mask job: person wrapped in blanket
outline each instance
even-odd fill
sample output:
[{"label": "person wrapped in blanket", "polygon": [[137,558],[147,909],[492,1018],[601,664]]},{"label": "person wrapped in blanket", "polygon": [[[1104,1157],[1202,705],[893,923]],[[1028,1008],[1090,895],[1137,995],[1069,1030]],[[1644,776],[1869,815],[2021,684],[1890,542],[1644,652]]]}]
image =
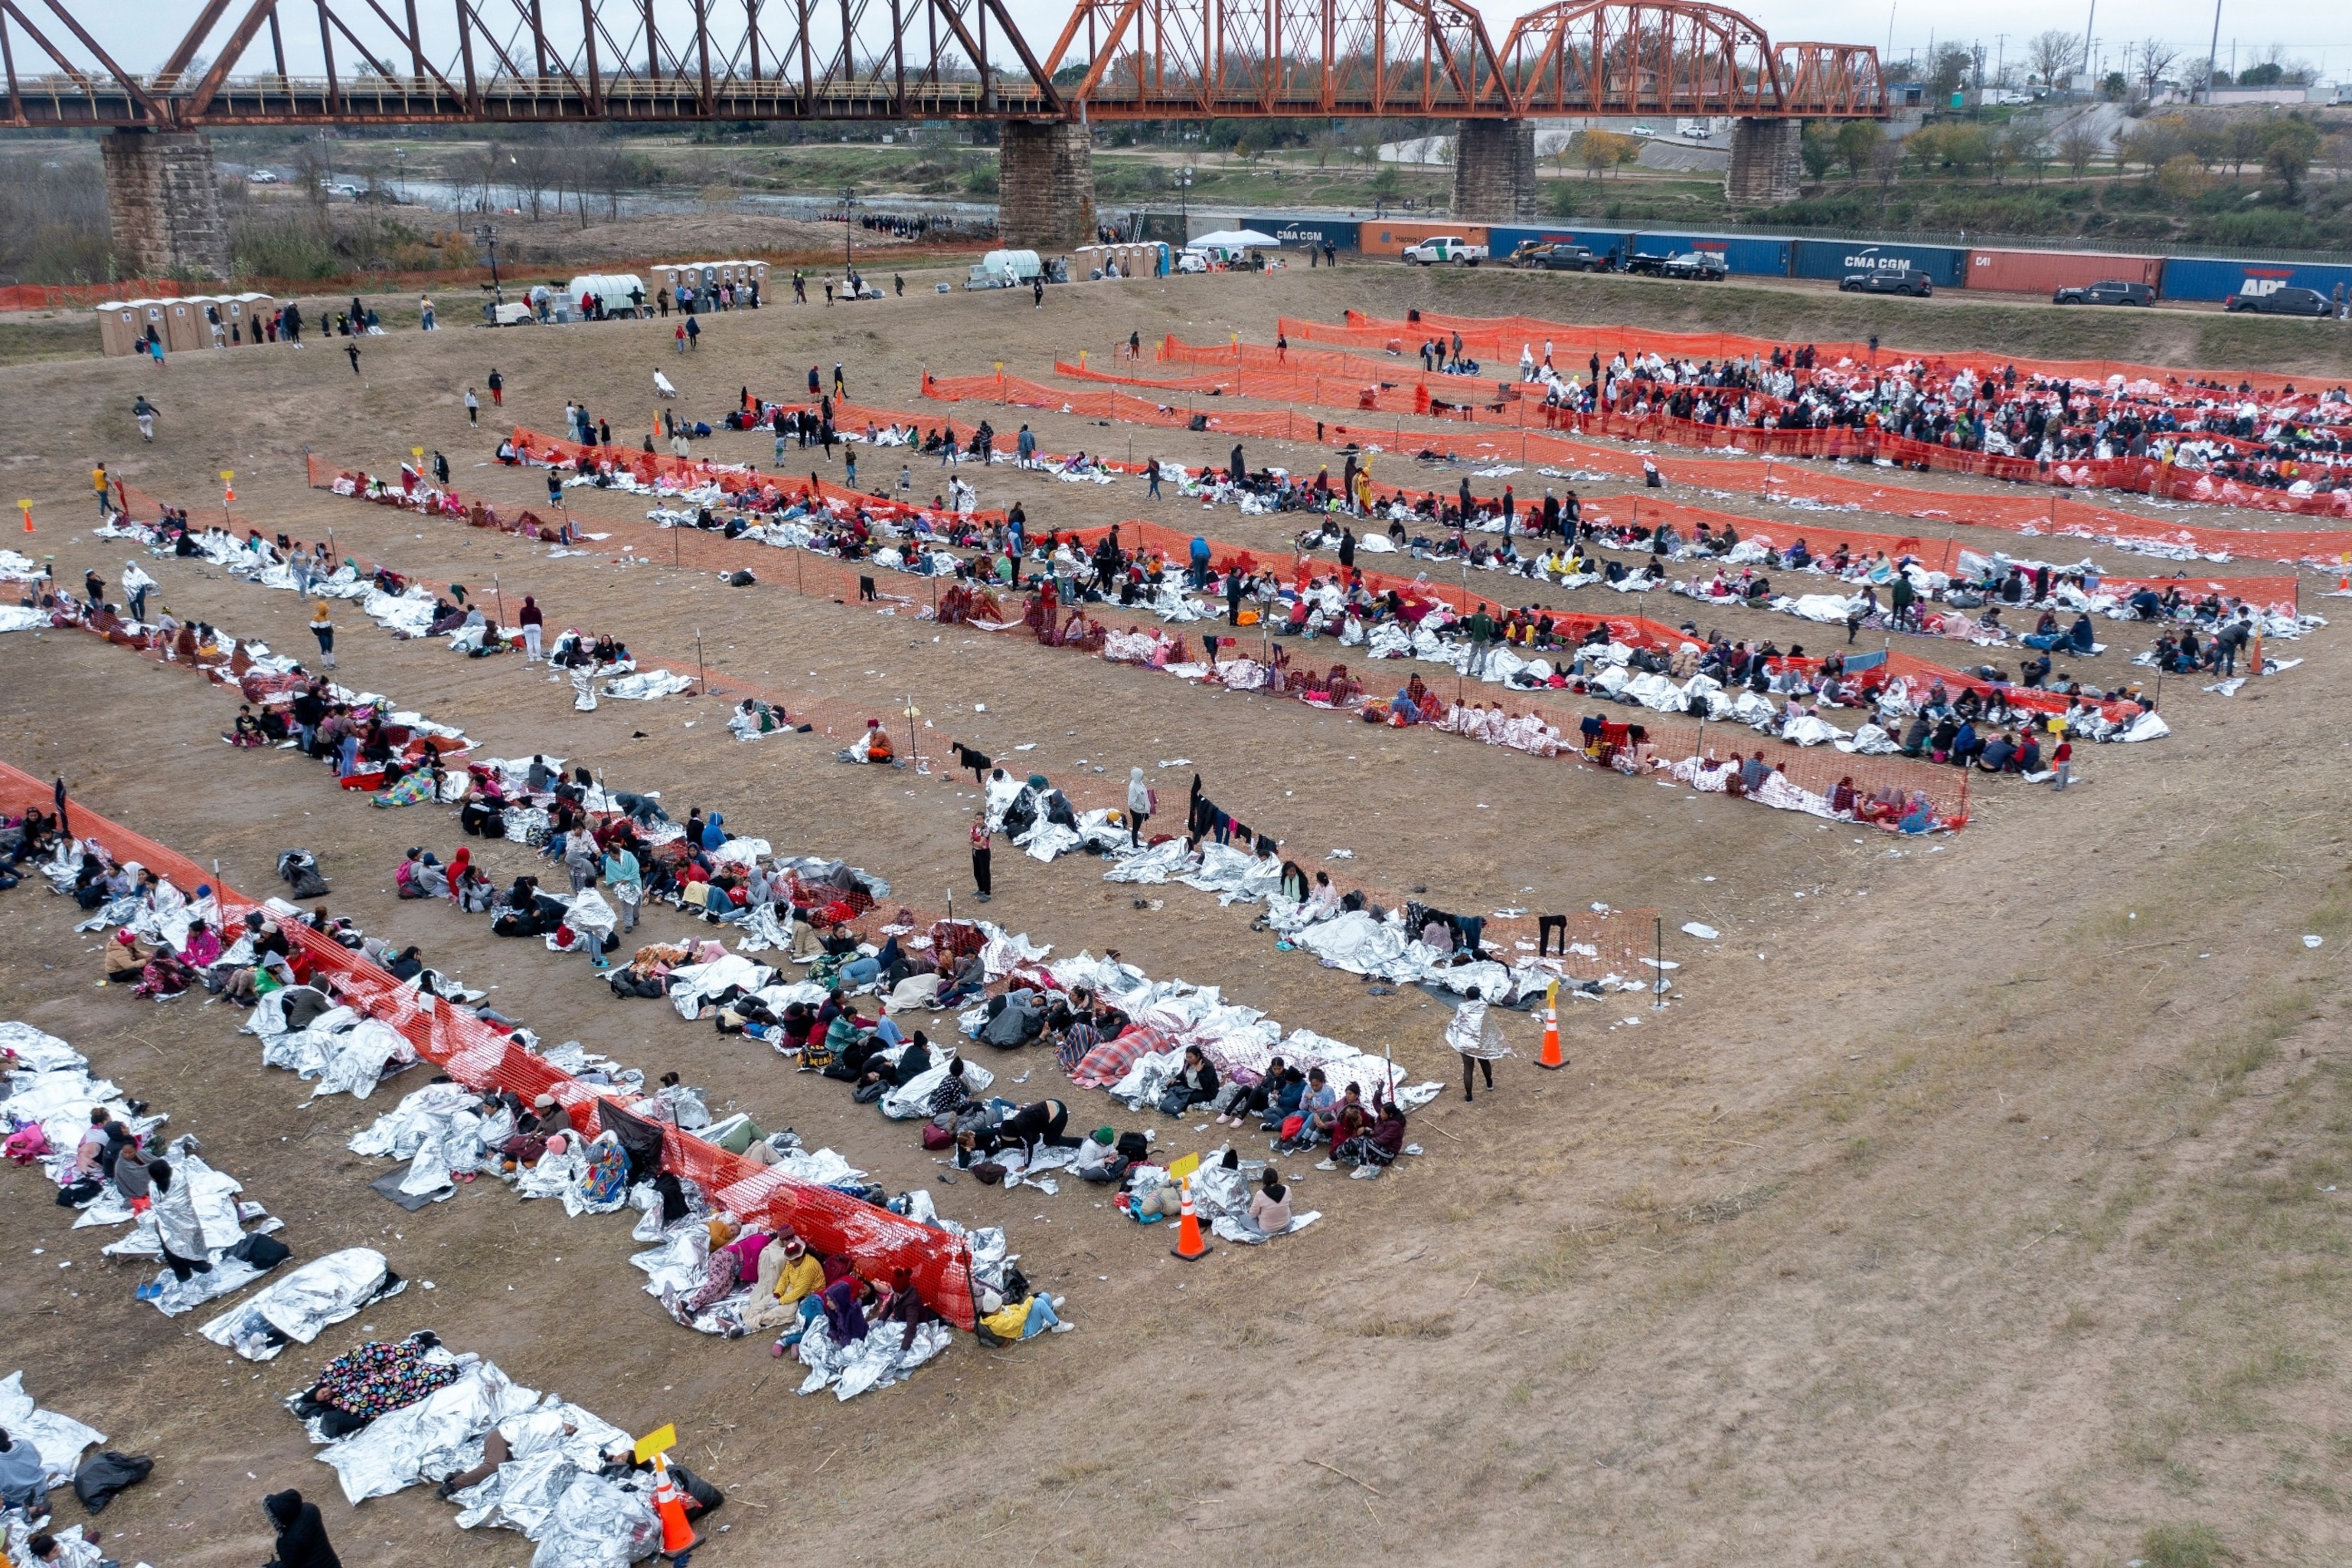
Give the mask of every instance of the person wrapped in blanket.
[{"label": "person wrapped in blanket", "polygon": [[368,1342],[326,1363],[313,1385],[291,1403],[296,1415],[306,1419],[318,1417],[323,1436],[333,1441],[362,1429],[379,1416],[415,1403],[457,1380],[461,1371],[456,1364],[426,1359],[441,1342],[429,1331],[422,1331],[400,1342]]}]

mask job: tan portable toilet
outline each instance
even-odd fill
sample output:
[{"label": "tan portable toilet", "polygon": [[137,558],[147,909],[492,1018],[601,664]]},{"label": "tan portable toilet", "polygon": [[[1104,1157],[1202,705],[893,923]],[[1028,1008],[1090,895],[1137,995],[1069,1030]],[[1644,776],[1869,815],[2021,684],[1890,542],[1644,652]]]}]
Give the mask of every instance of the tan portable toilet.
[{"label": "tan portable toilet", "polygon": [[180,296],[163,300],[163,337],[167,353],[196,352],[209,347],[209,335],[198,301]]},{"label": "tan portable toilet", "polygon": [[246,341],[248,344],[268,342],[268,328],[278,309],[274,296],[268,293],[256,291],[236,296],[243,310]]},{"label": "tan portable toilet", "polygon": [[119,301],[95,306],[99,323],[102,353],[107,356],[126,356],[144,349],[141,328],[141,314],[133,301]]},{"label": "tan portable toilet", "polygon": [[151,332],[163,341],[167,350],[170,346],[166,327],[168,316],[168,300],[149,298],[131,302],[139,318],[134,324],[137,346],[133,352],[144,352],[144,346]]}]

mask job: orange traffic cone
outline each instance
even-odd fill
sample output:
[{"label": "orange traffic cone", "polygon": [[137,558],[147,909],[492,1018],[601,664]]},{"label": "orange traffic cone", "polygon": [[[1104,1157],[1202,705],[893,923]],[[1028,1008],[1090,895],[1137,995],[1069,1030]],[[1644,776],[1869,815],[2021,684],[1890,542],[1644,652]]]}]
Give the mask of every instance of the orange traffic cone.
[{"label": "orange traffic cone", "polygon": [[1569,1064],[1562,1053],[1559,1033],[1556,1007],[1558,983],[1553,982],[1548,991],[1546,1011],[1541,1049],[1537,1064],[1540,1068],[1556,1071]]},{"label": "orange traffic cone", "polygon": [[1192,1261],[1207,1256],[1213,1250],[1205,1242],[1196,1215],[1188,1177],[1181,1187],[1180,1224],[1176,1246],[1171,1250],[1172,1255],[1181,1260]]},{"label": "orange traffic cone", "polygon": [[661,1555],[675,1558],[700,1544],[700,1538],[687,1523],[683,1497],[669,1475],[665,1458],[656,1454],[654,1460],[657,1481],[655,1497],[655,1507],[662,1525]]},{"label": "orange traffic cone", "polygon": [[[2352,574],[2339,574],[2338,593],[2352,592]],[[29,532],[29,513],[27,513],[27,529]]]}]

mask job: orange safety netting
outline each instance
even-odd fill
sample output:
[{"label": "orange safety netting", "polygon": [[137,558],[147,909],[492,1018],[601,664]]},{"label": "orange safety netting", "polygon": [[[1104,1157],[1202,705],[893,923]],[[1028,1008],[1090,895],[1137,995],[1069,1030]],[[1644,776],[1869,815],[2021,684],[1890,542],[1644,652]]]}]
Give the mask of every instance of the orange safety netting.
[{"label": "orange safety netting", "polygon": [[[2188,469],[2150,458],[2048,461],[1996,456],[1885,435],[1874,428],[1767,429],[1675,421],[1663,416],[1571,415],[1563,410],[1548,410],[1545,416],[1564,428],[1709,448],[1789,457],[1883,458],[1907,467],[1968,473],[2018,482],[2119,489],[2164,499],[2193,500],[2304,515],[2352,517],[2352,489],[2300,495]],[[1438,326],[1438,319],[1336,328],[1281,318],[1280,330],[1312,337],[1402,350],[1406,336]],[[1681,354],[1683,338],[1717,342],[1717,334],[1641,333],[1620,328],[1579,329],[1565,323],[1532,323],[1556,332],[1609,337],[1595,352],[1666,347]],[[1471,323],[1498,353],[1506,342],[1525,340],[1508,324],[1498,333],[1491,322]],[[1770,341],[1724,337],[1721,341],[1769,352]],[[1533,400],[1515,400],[1494,410],[1504,416],[1516,405],[1523,420]],[[1931,370],[1958,368],[1941,360]]]},{"label": "orange safety netting", "polygon": [[[664,1168],[701,1185],[713,1205],[744,1217],[793,1226],[816,1251],[847,1256],[866,1278],[887,1285],[897,1268],[907,1268],[925,1302],[944,1318],[968,1331],[974,1323],[969,1246],[961,1240],[830,1189],[806,1184],[662,1123]],[[472,1089],[509,1091],[528,1100],[542,1093],[554,1095],[593,1137],[598,1108],[607,1101],[625,1110],[639,1097],[574,1079],[493,1026],[398,981],[370,960],[296,920],[281,922],[312,975],[329,978],[344,1004],[394,1028],[425,1058]],[[133,858],[191,894],[198,885],[212,885],[226,924],[265,905],[228,887],[197,863],[72,802],[69,819],[76,837],[97,839],[118,862]],[[0,806],[13,812],[50,805],[52,786],[0,762]]]},{"label": "orange safety netting", "polygon": [[[1622,348],[1631,359],[1635,351],[1716,361],[1798,347],[1793,341],[1726,332],[1676,332],[1613,325],[1562,322],[1530,317],[1466,318],[1420,312],[1414,320],[1381,319],[1349,308],[1344,327],[1282,317],[1277,327],[1285,335],[1387,347],[1392,341],[1408,352],[1421,340],[1439,333],[1462,335],[1465,349],[1508,355],[1515,363],[1521,347],[1540,349],[1548,338],[1562,355],[1597,353],[1605,363]],[[1934,375],[1969,366],[1979,369],[2014,365],[2021,374],[2105,383],[2114,376],[2161,384],[2184,374],[2180,369],[2121,361],[2072,361],[2015,357],[1969,350],[1913,350],[1880,344],[1877,356],[1889,363],[1918,361]],[[2258,371],[2201,369],[2186,374],[2206,380],[2226,377],[2232,385],[2241,381],[2272,395],[2295,384],[2294,376]],[[1809,343],[1828,365],[1843,360],[1864,365],[1872,361],[1871,344],[1859,342],[1812,342]]]},{"label": "orange safety netting", "polygon": [[[1107,606],[1066,606],[1052,626],[1044,626],[1034,597],[1024,610],[1007,610],[991,587],[929,579],[935,619],[941,625],[964,625],[980,631],[1031,635],[1044,646],[1074,647],[1119,663],[1124,661],[1103,652],[1103,626],[1094,617]],[[795,550],[793,586],[800,592],[855,603],[866,576],[872,576],[882,596],[908,602],[890,590],[908,584],[906,574],[859,574],[858,564],[802,550]],[[831,734],[856,736],[872,709],[755,686],[730,676],[709,689],[727,696],[755,695]],[[1568,972],[1572,978],[1598,979],[1614,963],[1621,971],[1641,954],[1640,932],[1622,924],[1570,916],[1570,928],[1591,953],[1576,953]],[[1076,780],[1060,786],[1078,809],[1124,809],[1126,793],[1121,785]],[[733,565],[743,559],[721,536],[693,531],[683,531],[688,553],[700,550],[708,563]],[[1359,884],[1369,900],[1399,908],[1402,900],[1377,886]],[[1500,938],[1532,921],[1490,921]],[[152,515],[153,500],[136,489],[126,492]],[[332,465],[312,461],[312,486]],[[922,756],[921,737],[910,734],[908,742],[916,756]],[[1172,659],[1180,662],[1186,656],[1180,637]],[[1082,629],[1072,636],[1073,621]]]},{"label": "orange safety netting", "polygon": [[[1707,489],[1750,487],[1772,500],[1812,500],[1908,517],[1948,517],[1958,524],[2026,533],[2054,533],[2210,555],[2336,567],[2352,561],[2352,531],[2281,531],[2277,529],[2200,529],[2052,496],[2044,500],[1894,487],[1773,463],[1773,457],[1866,462],[1884,455],[1925,466],[2019,481],[2128,489],[2162,499],[2352,518],[2352,495],[2292,496],[2139,458],[2053,465],[2046,472],[2021,458],[1996,458],[1838,425],[1821,430],[1759,430],[1623,414],[1578,414],[1529,398],[1492,392],[1489,405],[1431,402],[1417,389],[1365,388],[1358,393],[1321,377],[1250,372],[1156,382],[1056,363],[1056,374],[1181,393],[1183,412],[1160,404],[1146,423],[1188,423],[1212,385],[1239,395],[1396,411],[1407,404],[1418,414],[1491,414],[1488,426],[1514,426],[1523,433],[1472,437],[1460,430],[1365,430],[1333,425],[1323,439],[1335,446],[1374,435],[1491,461],[1551,461],[1629,479],[1642,475],[1642,455],[1568,437],[1581,432],[1764,457],[1686,463],[1651,455],[1664,479]],[[1205,416],[1211,429],[1247,433],[1242,410],[1220,408]],[[1306,420],[1284,413],[1281,428],[1255,432],[1297,439]],[[1041,405],[1055,396],[1052,389],[1013,383],[1013,401],[1028,387]]]}]

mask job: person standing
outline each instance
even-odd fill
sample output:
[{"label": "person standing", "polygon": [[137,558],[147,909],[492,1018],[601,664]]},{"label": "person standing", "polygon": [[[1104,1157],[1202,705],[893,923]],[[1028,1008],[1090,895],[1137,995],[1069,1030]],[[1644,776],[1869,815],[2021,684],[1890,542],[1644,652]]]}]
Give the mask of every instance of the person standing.
[{"label": "person standing", "polygon": [[153,405],[142,394],[135,397],[132,410],[144,441],[152,443],[153,437],[153,424],[160,412],[158,406]]},{"label": "person standing", "polygon": [[1148,499],[1159,500],[1161,473],[1159,460],[1156,456],[1148,459],[1145,473],[1148,485]]},{"label": "person standing", "polygon": [[469,385],[464,396],[464,405],[468,420],[469,426],[478,426],[479,400],[475,388]]},{"label": "person standing", "polygon": [[1444,1029],[1445,1043],[1463,1057],[1464,1101],[1472,1103],[1474,1071],[1483,1073],[1485,1087],[1493,1091],[1492,1059],[1511,1054],[1499,1027],[1487,1018],[1487,1004],[1482,1000],[1479,987],[1472,986]]},{"label": "person standing", "polygon": [[836,403],[845,399],[845,384],[843,362],[837,362],[833,369],[832,384],[832,395]]},{"label": "person standing", "polygon": [[361,352],[355,339],[346,343],[346,352],[355,376],[362,375],[360,365]]},{"label": "person standing", "polygon": [[543,615],[532,595],[527,595],[516,618],[523,632],[529,663],[538,663],[541,658],[543,631]]},{"label": "person standing", "polygon": [[324,668],[331,670],[337,668],[334,651],[334,630],[328,605],[323,599],[315,604],[310,628],[317,641]]},{"label": "person standing", "polygon": [[2070,736],[2062,731],[2051,758],[2053,774],[2053,793],[2063,793],[2071,784],[2071,762],[2073,751]]},{"label": "person standing", "polygon": [[101,462],[92,470],[92,479],[100,516],[103,519],[110,515],[111,509],[109,502],[110,480],[105,464]]},{"label": "person standing", "polygon": [[434,305],[430,298],[427,296],[421,299],[420,310],[421,331],[429,332],[437,330]]},{"label": "person standing", "polygon": [[971,859],[972,873],[979,901],[985,903],[992,898],[991,868],[992,850],[992,836],[987,822],[985,806],[976,816],[971,830]]},{"label": "person standing", "polygon": [[685,325],[688,349],[698,351],[698,339],[701,334],[698,319],[698,315],[689,315]]},{"label": "person standing", "polygon": [[1132,767],[1127,792],[1127,811],[1130,831],[1130,847],[1140,847],[1140,829],[1153,813],[1153,793],[1146,784],[1143,769],[1139,765]]},{"label": "person standing", "polygon": [[621,930],[625,934],[635,929],[643,896],[642,870],[634,854],[623,843],[616,841],[606,851],[603,868],[604,880],[613,896],[621,918]]},{"label": "person standing", "polygon": [[489,390],[494,406],[502,407],[502,397],[504,379],[496,367],[491,367],[485,384]]}]

